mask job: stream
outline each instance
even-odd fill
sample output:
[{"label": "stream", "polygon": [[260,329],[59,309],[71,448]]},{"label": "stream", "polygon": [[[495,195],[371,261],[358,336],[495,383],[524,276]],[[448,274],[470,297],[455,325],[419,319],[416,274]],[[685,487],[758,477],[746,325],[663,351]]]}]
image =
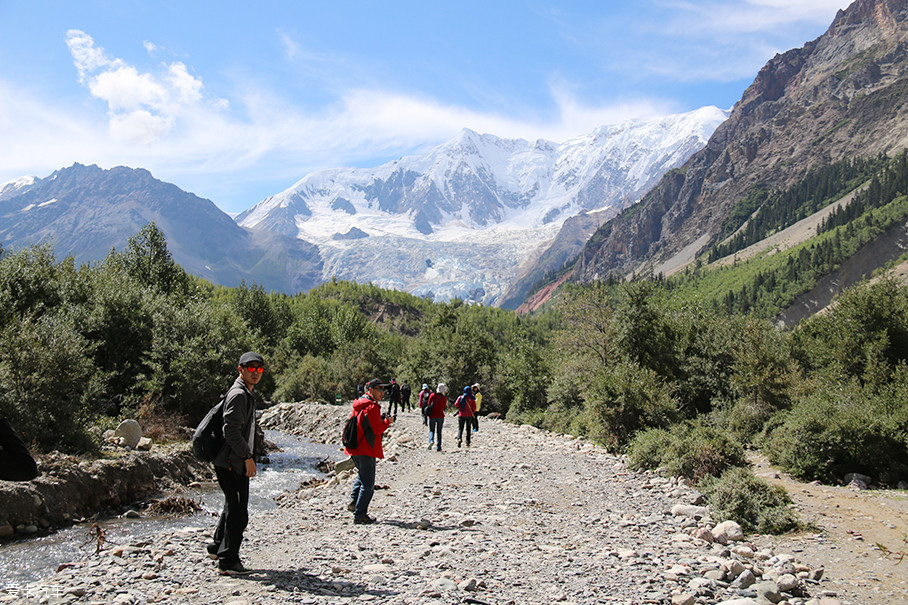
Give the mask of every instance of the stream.
[{"label": "stream", "polygon": [[[0,544],[0,589],[35,582],[52,574],[60,564],[81,559],[94,551],[96,541],[87,535],[91,523],[83,523],[38,537],[31,537]],[[297,490],[299,483],[323,475],[316,468],[317,463],[327,457],[335,461],[343,459],[336,447],[310,442],[304,438],[269,430],[264,435],[281,450],[268,454],[269,463],[260,465],[258,474],[250,483],[250,515],[276,507],[275,497],[289,490]],[[196,488],[189,489],[181,495],[199,501],[202,510],[190,516],[176,517],[113,518],[97,520],[105,532],[105,540],[108,545],[125,545],[161,534],[189,527],[209,526],[213,529],[223,505],[223,495],[215,482]]]}]

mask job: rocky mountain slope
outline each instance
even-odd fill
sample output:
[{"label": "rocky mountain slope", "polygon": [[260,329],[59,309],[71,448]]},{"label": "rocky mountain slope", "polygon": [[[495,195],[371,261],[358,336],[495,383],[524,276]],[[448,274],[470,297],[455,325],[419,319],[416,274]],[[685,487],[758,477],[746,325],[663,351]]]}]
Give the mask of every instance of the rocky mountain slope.
[{"label": "rocky mountain slope", "polygon": [[318,245],[325,261],[323,276],[349,279],[446,299],[456,296],[496,305],[525,291],[506,294],[523,276],[534,282],[547,269],[560,267],[577,253],[592,231],[605,219],[638,200],[667,170],[676,167],[699,149],[728,114],[713,106],[648,122],[641,121],[601,127],[590,134],[561,143],[505,139],[464,129],[458,137],[421,156],[406,157],[373,169],[342,168],[309,174],[292,187],[257,204],[237,217],[238,224],[304,239]]},{"label": "rocky mountain slope", "polygon": [[155,178],[147,170],[118,167],[110,170],[76,164],[42,179],[21,179],[0,187],[0,240],[7,251],[43,241],[51,242],[58,258],[72,255],[78,263],[102,260],[113,247],[122,250],[130,238],[152,220],[163,231],[174,259],[188,271],[216,283],[235,287],[244,279],[250,284],[254,281],[267,289],[290,291],[306,290],[321,282],[321,263],[317,248],[303,241],[268,231],[246,229],[239,226],[212,203]]},{"label": "rocky mountain slope", "polygon": [[638,205],[597,229],[575,261],[571,279],[582,282],[649,270],[659,273],[684,267],[717,238],[720,224],[733,206],[757,186],[772,191],[791,185],[811,169],[844,158],[897,152],[908,144],[908,0],[857,0],[846,11],[840,11],[826,33],[802,47],[774,57],[760,72],[734,108],[729,119],[716,130],[704,149],[695,154],[678,170],[670,171]]}]

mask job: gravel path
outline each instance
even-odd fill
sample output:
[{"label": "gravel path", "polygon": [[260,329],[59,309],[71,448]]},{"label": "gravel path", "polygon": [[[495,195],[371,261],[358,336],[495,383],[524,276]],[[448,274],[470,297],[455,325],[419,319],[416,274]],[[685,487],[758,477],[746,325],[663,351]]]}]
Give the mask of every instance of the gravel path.
[{"label": "gravel path", "polygon": [[[411,412],[402,414],[385,439],[386,459],[378,464],[376,494],[369,513],[379,521],[371,526],[354,525],[346,506],[353,474],[343,470],[323,483],[283,495],[277,510],[252,516],[241,555],[254,574],[240,578],[220,577],[202,548],[213,525],[157,536],[74,563],[32,587],[30,596],[0,595],[4,602],[183,603],[309,603],[342,604],[371,601],[394,604],[631,604],[758,603],[773,602],[833,605],[841,602],[823,586],[820,562],[802,562],[787,554],[759,549],[735,536],[735,526],[714,527],[694,490],[653,474],[629,472],[622,460],[583,440],[484,418],[470,448],[456,448],[456,419],[446,418],[443,452],[429,451],[420,416]],[[268,428],[293,428],[315,440],[333,437],[336,442],[349,407],[284,404],[266,412]]]}]

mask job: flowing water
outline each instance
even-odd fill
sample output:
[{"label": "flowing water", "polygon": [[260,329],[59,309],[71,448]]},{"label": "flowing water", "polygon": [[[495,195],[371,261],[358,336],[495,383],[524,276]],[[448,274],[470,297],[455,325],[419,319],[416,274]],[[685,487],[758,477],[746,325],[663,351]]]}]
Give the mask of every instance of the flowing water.
[{"label": "flowing water", "polygon": [[[53,573],[60,564],[83,558],[95,549],[96,540],[87,535],[91,524],[81,524],[38,537],[32,537],[0,544],[0,587],[19,586],[36,581]],[[277,445],[280,451],[269,454],[269,464],[260,465],[259,472],[250,485],[250,514],[276,507],[275,497],[288,490],[295,490],[301,482],[321,475],[316,466],[319,461],[327,457],[336,460],[343,458],[335,447],[312,443],[304,439],[274,431],[265,431],[266,439]],[[183,495],[199,502],[203,510],[190,516],[175,518],[151,517],[134,519],[122,518],[105,519],[98,522],[104,530],[107,545],[126,545],[163,533],[187,527],[214,526],[223,504],[223,495],[215,482],[198,488],[190,489]]]}]

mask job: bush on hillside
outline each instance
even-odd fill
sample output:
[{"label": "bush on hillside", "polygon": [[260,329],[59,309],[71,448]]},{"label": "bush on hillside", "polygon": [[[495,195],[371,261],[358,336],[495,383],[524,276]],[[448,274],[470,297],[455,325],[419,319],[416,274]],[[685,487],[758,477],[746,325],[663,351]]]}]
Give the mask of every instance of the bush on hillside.
[{"label": "bush on hillside", "polygon": [[651,429],[638,433],[628,446],[628,461],[631,468],[642,470],[662,469],[667,476],[682,476],[699,483],[706,478],[720,476],[727,468],[747,466],[743,447],[728,436],[727,432],[700,421],[692,421],[673,426],[669,429]]},{"label": "bush on hillside", "polygon": [[716,519],[737,521],[745,531],[766,534],[780,534],[799,528],[799,521],[788,505],[791,501],[784,489],[778,486],[773,486],[753,474],[748,468],[730,468],[719,477],[710,478],[702,483],[701,488],[712,510],[712,514]]},{"label": "bush on hillside", "polygon": [[316,401],[320,403],[334,403],[337,386],[330,378],[329,362],[323,358],[307,355],[289,367],[282,373],[278,387],[274,393],[274,399],[280,402],[293,401]]},{"label": "bush on hillside", "polygon": [[817,388],[790,410],[777,415],[767,426],[763,439],[764,450],[772,463],[802,479],[832,483],[849,472],[861,472],[885,483],[895,483],[908,476],[908,370],[901,365],[895,373],[898,377],[894,383],[878,392],[854,382],[834,388]]},{"label": "bush on hillside", "polygon": [[654,372],[630,362],[621,362],[601,369],[592,381],[584,390],[585,409],[582,415],[583,432],[612,451],[622,451],[634,433],[641,429],[667,427],[677,420],[679,413],[677,402],[671,397],[669,386]]}]

